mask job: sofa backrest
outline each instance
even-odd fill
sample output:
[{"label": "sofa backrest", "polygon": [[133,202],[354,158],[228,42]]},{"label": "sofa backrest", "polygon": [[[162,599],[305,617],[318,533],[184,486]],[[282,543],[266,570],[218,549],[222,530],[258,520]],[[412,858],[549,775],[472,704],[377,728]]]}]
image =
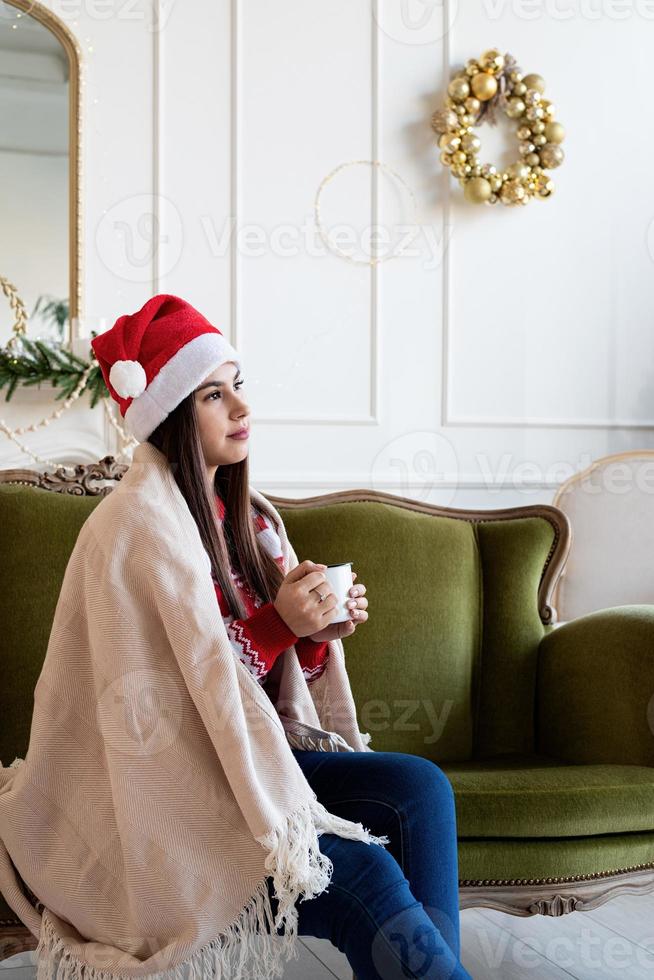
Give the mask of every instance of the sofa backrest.
[{"label": "sofa backrest", "polygon": [[[410,752],[442,762],[533,750],[534,730],[533,712],[537,648],[551,613],[547,600],[567,555],[568,531],[564,514],[545,505],[496,511],[471,512],[432,507],[379,491],[352,491],[299,500],[268,496],[280,513],[298,558],[329,563],[352,561],[358,580],[366,585],[371,617],[343,644],[361,729],[371,733],[373,749]],[[81,526],[102,497],[57,493],[41,488],[0,482],[0,592],[1,652],[4,682],[0,687],[0,759],[5,767],[27,751],[33,706],[33,694],[47,648],[52,621],[65,569]]]},{"label": "sofa backrest", "polygon": [[63,494],[40,488],[0,482],[0,653],[3,680],[0,686],[0,761],[7,767],[17,755],[23,759],[28,746],[33,706],[33,694],[44,660],[55,610],[66,566],[81,526],[102,497]]},{"label": "sofa backrest", "polygon": [[351,560],[358,580],[366,585],[371,618],[343,643],[361,730],[371,733],[373,749],[414,753],[441,762],[533,751],[537,646],[554,616],[546,600],[566,556],[568,527],[555,510],[545,505],[475,512],[433,507],[378,492],[348,491],[300,501],[272,500],[279,509],[299,560],[310,559],[328,564]]}]

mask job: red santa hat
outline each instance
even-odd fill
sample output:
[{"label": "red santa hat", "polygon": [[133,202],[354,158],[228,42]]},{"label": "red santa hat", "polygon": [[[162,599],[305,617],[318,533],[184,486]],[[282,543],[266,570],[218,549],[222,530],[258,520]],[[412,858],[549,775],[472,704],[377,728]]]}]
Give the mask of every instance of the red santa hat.
[{"label": "red santa hat", "polygon": [[119,317],[111,329],[93,339],[91,345],[100,365],[107,388],[119,406],[121,415],[135,438],[142,443],[183,399],[193,391],[211,371],[226,361],[233,361],[240,368],[240,357],[224,335],[193,307],[177,295],[159,294],[148,300],[137,312]]}]

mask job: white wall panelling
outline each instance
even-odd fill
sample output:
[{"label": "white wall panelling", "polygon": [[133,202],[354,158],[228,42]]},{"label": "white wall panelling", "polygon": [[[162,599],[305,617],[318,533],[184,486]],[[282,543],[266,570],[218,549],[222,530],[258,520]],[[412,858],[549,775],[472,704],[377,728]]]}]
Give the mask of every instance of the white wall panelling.
[{"label": "white wall panelling", "polygon": [[[137,7],[143,16],[92,18],[92,5],[78,7],[76,30],[88,61],[84,157],[85,309],[110,323],[158,291],[180,293],[217,324],[241,351],[253,418],[252,481],[265,492],[306,495],[343,487],[369,486],[456,506],[500,506],[551,500],[557,483],[602,454],[654,444],[654,335],[650,328],[654,203],[648,169],[654,135],[643,121],[641,101],[624,91],[647,91],[654,22],[636,2],[619,18],[599,2],[593,19],[576,0],[564,5],[477,0],[428,5],[397,0],[286,0],[270,5],[261,0],[184,1]],[[471,207],[440,163],[428,119],[443,98],[451,68],[493,45],[514,54],[524,70],[542,73],[568,135],[553,198],[518,209]],[[373,266],[348,263],[325,249],[313,226],[313,202],[320,181],[342,162],[375,158],[399,173],[413,190],[418,206],[410,253]],[[360,167],[341,172],[322,194],[324,224],[349,223],[357,236],[371,222],[388,229],[393,245],[412,216],[408,202],[386,172]],[[480,129],[484,159],[507,163],[515,151],[504,127]],[[83,458],[111,447],[85,442]],[[114,233],[122,221],[126,239]]]}]

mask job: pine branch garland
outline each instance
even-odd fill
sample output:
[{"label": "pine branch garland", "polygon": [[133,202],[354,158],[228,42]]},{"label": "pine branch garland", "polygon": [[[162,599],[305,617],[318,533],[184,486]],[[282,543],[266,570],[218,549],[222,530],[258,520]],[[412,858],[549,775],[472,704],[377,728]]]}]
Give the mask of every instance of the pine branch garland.
[{"label": "pine branch garland", "polygon": [[[31,340],[23,335],[20,339],[20,348],[7,346],[0,349],[0,390],[6,387],[5,402],[9,401],[18,385],[25,387],[47,382],[60,389],[55,395],[55,400],[65,399],[74,392],[90,362],[82,359],[63,346],[51,346],[40,340]],[[88,391],[91,399],[90,407],[94,408],[101,398],[109,395],[99,364],[95,364],[88,377],[83,392]],[[93,332],[92,337],[97,335]]]}]

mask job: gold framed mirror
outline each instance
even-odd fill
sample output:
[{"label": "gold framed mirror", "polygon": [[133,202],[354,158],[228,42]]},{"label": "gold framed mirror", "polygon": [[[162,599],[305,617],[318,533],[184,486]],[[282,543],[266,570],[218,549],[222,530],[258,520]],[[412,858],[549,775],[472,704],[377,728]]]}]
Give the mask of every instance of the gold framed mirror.
[{"label": "gold framed mirror", "polygon": [[[29,318],[28,335],[37,334],[70,343],[76,334],[75,323],[82,316],[81,253],[81,48],[67,24],[40,3],[29,0],[0,0],[0,116],[3,120],[0,147],[0,272],[11,281],[24,301]],[[12,323],[3,316],[0,328],[0,345],[5,345],[11,337]]]}]

